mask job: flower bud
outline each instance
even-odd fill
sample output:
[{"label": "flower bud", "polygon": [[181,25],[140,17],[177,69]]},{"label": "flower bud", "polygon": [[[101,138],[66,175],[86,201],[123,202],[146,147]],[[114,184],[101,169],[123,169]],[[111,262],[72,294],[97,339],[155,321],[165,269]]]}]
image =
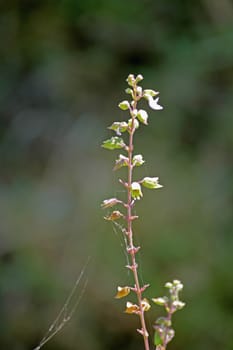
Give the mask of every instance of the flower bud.
[{"label": "flower bud", "polygon": [[141,182],[144,187],[151,189],[157,189],[163,187],[163,186],[158,183],[159,178],[157,177],[146,177],[141,181],[143,182]]},{"label": "flower bud", "polygon": [[147,96],[152,96],[153,97],[159,94],[159,92],[157,92],[151,89],[145,89],[144,92],[144,97],[147,98],[149,97]]},{"label": "flower bud", "polygon": [[130,293],[130,288],[128,286],[122,287],[118,286],[117,289],[117,294],[115,296],[116,299],[118,299],[122,298],[126,296]]},{"label": "flower bud", "polygon": [[136,77],[136,83],[137,83],[143,80],[143,76],[140,74],[139,73]]},{"label": "flower bud", "polygon": [[142,307],[144,311],[148,311],[151,307],[151,306],[146,298],[145,297],[142,301]]},{"label": "flower bud", "polygon": [[132,128],[132,124],[133,123],[134,129],[137,129],[139,127],[139,123],[137,119],[134,119],[134,120],[132,123],[132,119],[132,118],[128,120],[128,124],[129,128]]},{"label": "flower bud", "polygon": [[139,166],[143,165],[145,161],[143,159],[142,155],[140,154],[136,155],[133,157],[133,166]]},{"label": "flower bud", "polygon": [[170,282],[167,282],[165,285],[165,287],[171,289],[173,286],[174,285]]},{"label": "flower bud", "polygon": [[137,117],[139,121],[146,125],[148,124],[147,119],[148,121],[148,115],[146,111],[141,109],[140,109],[137,114]]},{"label": "flower bud", "polygon": [[131,185],[131,194],[134,200],[135,199],[140,200],[140,199],[143,195],[142,193],[140,184],[137,182],[133,182]]},{"label": "flower bud", "polygon": [[120,211],[116,210],[117,211],[113,211],[109,216],[104,217],[105,220],[111,221],[115,221],[121,218],[122,216],[123,218],[123,215]]},{"label": "flower bud", "polygon": [[132,302],[127,302],[126,307],[125,313],[133,314],[134,313],[138,313],[140,310],[139,306],[136,304],[130,303]]},{"label": "flower bud", "polygon": [[121,135],[121,133],[126,131],[128,127],[128,124],[125,122],[115,122],[109,127],[107,128],[114,131],[115,131],[117,135]]},{"label": "flower bud", "polygon": [[177,309],[175,310],[181,310],[185,305],[185,303],[181,301],[177,300],[173,302],[173,306]]},{"label": "flower bud", "polygon": [[111,137],[113,138],[104,141],[102,145],[103,148],[110,150],[119,149],[124,147],[125,145],[125,144],[122,138],[118,137]]},{"label": "flower bud", "polygon": [[129,74],[126,80],[129,86],[133,86],[135,82],[135,78],[133,74]]},{"label": "flower bud", "polygon": [[121,201],[116,198],[109,198],[111,199],[107,199],[102,202],[101,207],[104,209],[115,206],[116,204],[121,203],[122,203]]},{"label": "flower bud", "polygon": [[159,297],[157,298],[152,298],[152,301],[156,304],[160,306],[164,306],[168,301],[168,298],[166,297]]},{"label": "flower bud", "polygon": [[120,109],[124,110],[128,110],[130,107],[130,103],[126,100],[123,101],[118,104],[118,105]]},{"label": "flower bud", "polygon": [[129,162],[129,158],[124,156],[125,155],[120,154],[118,159],[116,160],[115,165],[113,169],[113,170],[117,170],[124,166],[128,166]]}]

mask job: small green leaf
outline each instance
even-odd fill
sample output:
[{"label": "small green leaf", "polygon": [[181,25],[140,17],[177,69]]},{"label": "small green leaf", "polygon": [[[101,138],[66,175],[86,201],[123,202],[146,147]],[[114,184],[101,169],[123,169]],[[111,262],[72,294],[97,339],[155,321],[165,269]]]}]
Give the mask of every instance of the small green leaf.
[{"label": "small green leaf", "polygon": [[144,187],[151,189],[157,189],[163,187],[163,186],[158,183],[159,179],[158,177],[145,177],[141,182]]},{"label": "small green leaf", "polygon": [[128,110],[130,107],[130,103],[126,100],[123,101],[118,104],[118,105],[120,109],[124,110]]},{"label": "small green leaf", "polygon": [[104,141],[102,145],[103,148],[111,150],[123,148],[125,147],[125,144],[122,138],[118,137],[111,137],[113,138]]}]

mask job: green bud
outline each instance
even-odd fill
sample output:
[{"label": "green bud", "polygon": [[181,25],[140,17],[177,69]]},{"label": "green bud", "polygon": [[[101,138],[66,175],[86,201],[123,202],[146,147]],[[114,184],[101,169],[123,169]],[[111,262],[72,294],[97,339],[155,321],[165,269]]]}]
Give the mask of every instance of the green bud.
[{"label": "green bud", "polygon": [[[133,117],[137,117],[138,110],[137,109],[133,109],[131,112],[131,114]],[[132,108],[133,106],[133,101],[132,103]]]},{"label": "green bud", "polygon": [[174,329],[170,328],[167,333],[166,339],[166,343],[168,343],[174,338],[175,334],[175,333]]},{"label": "green bud", "polygon": [[149,96],[152,96],[153,97],[159,94],[159,92],[157,92],[151,89],[145,89],[144,92],[143,96],[146,98]]},{"label": "green bud", "polygon": [[140,199],[143,195],[142,193],[140,184],[137,182],[133,182],[131,185],[131,194],[134,200],[135,199],[140,200]]},{"label": "green bud", "polygon": [[185,303],[181,301],[177,300],[175,300],[172,304],[176,309],[177,310],[181,310],[185,305]]},{"label": "green bud", "polygon": [[173,280],[173,285],[176,286],[182,283],[178,280]]},{"label": "green bud", "polygon": [[102,146],[103,148],[111,150],[123,148],[125,147],[125,144],[122,138],[116,137],[112,137],[112,138],[107,140],[103,142]]},{"label": "green bud", "polygon": [[156,320],[156,324],[168,327],[172,326],[171,325],[171,320],[167,319],[169,318],[164,317],[160,317]]},{"label": "green bud", "polygon": [[142,94],[142,87],[141,86],[137,86],[136,91],[139,96],[143,95]]},{"label": "green bud", "polygon": [[133,166],[139,166],[143,165],[145,161],[144,162],[143,158],[141,154],[137,155],[136,154],[133,158]]},{"label": "green bud", "polygon": [[131,95],[132,98],[133,96],[133,90],[130,88],[129,88],[125,89],[125,91],[126,93]]},{"label": "green bud", "polygon": [[129,86],[133,86],[135,82],[135,78],[133,74],[129,74],[126,80]]},{"label": "green bud", "polygon": [[167,282],[165,285],[165,287],[171,289],[173,286],[174,285],[170,282]]},{"label": "green bud", "polygon": [[141,110],[138,111],[137,116],[138,120],[144,124],[146,125],[148,124],[147,119],[148,121],[148,115],[146,111],[141,109]]},{"label": "green bud", "polygon": [[141,182],[144,187],[151,189],[157,189],[163,187],[163,186],[158,183],[159,178],[157,177],[145,177]]},{"label": "green bud", "polygon": [[118,104],[118,105],[121,110],[128,110],[130,107],[130,103],[126,100],[123,101]]},{"label": "green bud", "polygon": [[136,77],[136,83],[137,83],[143,80],[143,76],[140,74],[139,73]]},{"label": "green bud", "polygon": [[[139,127],[139,123],[137,119],[134,119],[134,129],[137,129]],[[128,120],[128,124],[129,128],[132,128],[132,118]]]},{"label": "green bud", "polygon": [[165,295],[164,297],[152,298],[152,301],[156,304],[160,306],[163,306],[167,304],[168,300],[168,299]]}]

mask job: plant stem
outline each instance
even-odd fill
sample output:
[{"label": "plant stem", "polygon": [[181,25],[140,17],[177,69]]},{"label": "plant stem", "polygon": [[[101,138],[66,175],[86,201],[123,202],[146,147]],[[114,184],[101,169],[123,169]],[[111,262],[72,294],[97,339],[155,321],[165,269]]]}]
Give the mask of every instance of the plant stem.
[{"label": "plant stem", "polygon": [[[128,175],[127,198],[127,231],[129,250],[129,255],[131,256],[132,268],[133,275],[135,283],[135,292],[137,296],[138,304],[140,310],[139,313],[141,325],[141,333],[143,337],[145,350],[149,350],[149,345],[148,334],[145,321],[143,305],[142,304],[142,290],[140,286],[138,275],[138,266],[136,262],[136,251],[134,245],[133,239],[132,220],[132,211],[133,203],[131,193],[131,189],[133,169],[133,165],[132,161],[133,155],[133,138],[135,129],[134,128],[134,121],[135,117],[131,113],[132,119],[132,127],[129,133],[128,157],[129,161],[128,168]],[[133,107],[136,109],[136,100]]]}]

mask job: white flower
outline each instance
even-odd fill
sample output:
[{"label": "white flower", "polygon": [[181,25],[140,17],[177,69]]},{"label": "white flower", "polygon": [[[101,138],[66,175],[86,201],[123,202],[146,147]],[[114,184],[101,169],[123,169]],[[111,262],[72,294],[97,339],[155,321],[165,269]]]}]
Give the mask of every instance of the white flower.
[{"label": "white flower", "polygon": [[162,110],[163,108],[162,106],[158,104],[159,97],[158,97],[154,99],[153,98],[152,96],[148,95],[147,94],[148,103],[150,107],[151,108],[155,110]]}]

